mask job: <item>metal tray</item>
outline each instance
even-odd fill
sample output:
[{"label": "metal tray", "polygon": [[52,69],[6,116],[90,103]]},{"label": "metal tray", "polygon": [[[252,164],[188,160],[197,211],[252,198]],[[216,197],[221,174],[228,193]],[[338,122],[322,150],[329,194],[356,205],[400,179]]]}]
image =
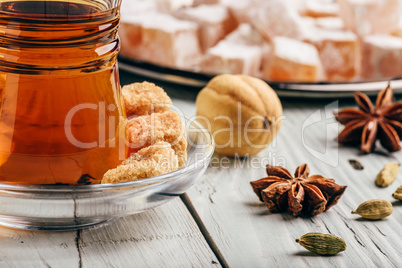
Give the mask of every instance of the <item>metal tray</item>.
[{"label": "metal tray", "polygon": [[[282,83],[266,81],[275,90],[280,97],[317,98],[352,98],[355,91],[360,91],[372,96],[376,95],[378,92],[386,87],[388,81],[364,82],[336,83]],[[186,71],[170,68],[160,66],[119,56],[119,68],[126,71],[139,75],[166,82],[169,82],[199,89],[204,87],[213,76],[196,72]],[[402,78],[398,78],[390,81],[395,94],[402,94]]]}]

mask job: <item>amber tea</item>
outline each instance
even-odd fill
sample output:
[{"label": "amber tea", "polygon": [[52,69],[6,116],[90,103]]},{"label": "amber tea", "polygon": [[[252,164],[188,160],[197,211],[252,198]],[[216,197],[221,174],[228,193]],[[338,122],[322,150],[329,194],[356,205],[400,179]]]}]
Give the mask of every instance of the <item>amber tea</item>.
[{"label": "amber tea", "polygon": [[126,156],[125,136],[126,132],[125,115],[121,108],[120,88],[116,58],[119,48],[117,33],[119,22],[119,1],[105,0],[37,1],[0,1],[0,182],[40,184],[86,184],[99,182],[106,171],[117,166]]}]

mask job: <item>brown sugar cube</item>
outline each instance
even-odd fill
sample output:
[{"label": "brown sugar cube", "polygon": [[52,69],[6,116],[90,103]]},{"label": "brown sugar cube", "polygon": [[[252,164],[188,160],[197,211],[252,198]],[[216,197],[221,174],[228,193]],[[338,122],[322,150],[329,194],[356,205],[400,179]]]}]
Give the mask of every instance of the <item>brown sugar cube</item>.
[{"label": "brown sugar cube", "polygon": [[263,66],[262,77],[271,81],[286,81],[309,82],[317,82],[319,79],[321,70],[321,66],[318,51],[313,45],[285,37],[275,37],[273,40],[272,52],[270,58],[263,62]]},{"label": "brown sugar cube", "polygon": [[358,37],[352,32],[348,31],[336,31],[320,29],[316,29],[312,38],[308,41],[315,45],[318,49],[324,73],[325,73],[327,80],[334,82],[335,81],[350,81],[357,77],[360,71],[360,64],[361,56]]},{"label": "brown sugar cube", "polygon": [[304,10],[303,15],[317,18],[320,17],[334,17],[339,15],[339,7],[338,3],[337,3],[332,0],[304,0]]},{"label": "brown sugar cube", "polygon": [[304,22],[294,6],[293,6],[291,1],[275,0],[256,0],[256,2],[249,6],[250,7],[246,10],[248,19],[253,26],[268,40],[272,40],[276,36],[283,36],[300,40],[307,34],[305,30]]},{"label": "brown sugar cube", "polygon": [[237,24],[234,18],[230,14],[227,8],[223,6],[219,5],[202,5],[195,7],[182,9],[175,14],[178,18],[195,22],[200,26],[201,46],[203,51],[205,51],[209,48],[214,46],[221,40],[229,33],[236,28]]},{"label": "brown sugar cube", "polygon": [[194,22],[179,20],[170,15],[161,13],[152,12],[150,13],[137,14],[130,16],[126,16],[122,21],[119,33],[121,40],[121,54],[126,57],[149,62],[155,64],[170,67],[186,69],[191,69],[198,63],[201,57],[201,53],[198,34],[199,26]]},{"label": "brown sugar cube", "polygon": [[362,70],[362,77],[371,80],[378,80],[389,79],[395,77],[402,77],[402,38],[384,35],[372,35],[364,38],[363,43]]},{"label": "brown sugar cube", "polygon": [[[170,143],[177,150],[176,153],[181,160],[181,164],[185,163],[187,146],[185,128],[180,117],[176,112],[165,112],[163,113],[155,113],[145,116],[134,117],[128,121],[128,133],[129,149],[130,153],[134,153],[157,142],[162,141]],[[182,145],[175,146],[180,143]]]},{"label": "brown sugar cube", "polygon": [[175,152],[176,157],[177,155],[178,161],[178,167],[181,168],[186,164],[187,160],[187,146],[188,146],[186,137],[184,137],[179,140],[179,141],[172,144],[172,148]]},{"label": "brown sugar cube", "polygon": [[260,47],[234,43],[224,40],[208,50],[200,66],[201,71],[205,73],[216,74],[222,73],[239,74],[244,74],[254,76],[259,76],[262,58],[262,51]]},{"label": "brown sugar cube", "polygon": [[168,111],[172,108],[172,101],[163,89],[159,87],[152,83],[146,82],[141,83],[135,83],[127,85],[122,88],[122,95],[124,100],[126,113],[128,117],[134,115],[140,116],[141,115],[148,115],[152,113],[160,113]]},{"label": "brown sugar cube", "polygon": [[373,34],[388,34],[394,30],[399,23],[401,0],[384,0],[380,1],[366,0],[338,0],[340,7],[340,15],[343,19],[348,30],[349,29],[361,36]]},{"label": "brown sugar cube", "polygon": [[178,159],[170,144],[165,142],[158,142],[151,146],[142,149],[125,160],[121,165],[114,169],[109,170],[103,177],[101,182],[102,184],[132,181],[148,178],[169,173],[178,169]]}]

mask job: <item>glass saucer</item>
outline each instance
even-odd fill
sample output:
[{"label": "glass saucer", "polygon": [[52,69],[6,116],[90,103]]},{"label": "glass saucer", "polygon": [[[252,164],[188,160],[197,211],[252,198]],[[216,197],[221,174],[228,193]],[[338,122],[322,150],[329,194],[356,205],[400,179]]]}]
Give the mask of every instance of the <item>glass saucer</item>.
[{"label": "glass saucer", "polygon": [[0,225],[23,229],[40,230],[53,230],[57,231],[81,229],[103,223],[113,219],[142,212],[159,206],[186,192],[205,171],[208,166],[214,150],[214,142],[210,133],[197,122],[186,120],[186,127],[188,143],[188,161],[182,169],[163,175],[136,181],[112,184],[105,184],[82,186],[36,185],[21,185],[0,183]]}]

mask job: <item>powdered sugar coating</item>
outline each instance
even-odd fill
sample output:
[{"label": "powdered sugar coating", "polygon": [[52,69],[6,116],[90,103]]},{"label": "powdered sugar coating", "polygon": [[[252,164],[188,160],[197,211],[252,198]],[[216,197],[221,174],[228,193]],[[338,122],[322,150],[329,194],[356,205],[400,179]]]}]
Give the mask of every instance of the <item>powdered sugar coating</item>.
[{"label": "powdered sugar coating", "polygon": [[402,4],[400,0],[338,0],[340,7],[340,15],[343,19],[347,28],[353,31],[359,35],[382,34],[387,34],[394,30],[400,19],[401,6]]},{"label": "powdered sugar coating", "polygon": [[189,21],[180,20],[170,15],[156,12],[150,12],[152,13],[138,14],[134,16],[126,17],[124,22],[132,24],[138,24],[144,27],[144,28],[161,30],[165,32],[174,33],[181,30],[188,30],[197,29],[197,25],[193,22]]},{"label": "powdered sugar coating", "polygon": [[178,18],[194,22],[198,24],[200,28],[200,41],[202,49],[204,52],[209,48],[214,46],[221,40],[229,33],[236,28],[237,24],[233,17],[230,14],[227,8],[223,6],[217,5],[200,5],[200,6],[191,8],[187,8],[179,10],[176,14]]},{"label": "powdered sugar coating", "polygon": [[401,49],[402,47],[402,38],[395,37],[386,35],[370,35],[372,36],[367,36],[364,40],[364,42],[374,46],[381,47],[385,49]]},{"label": "powdered sugar coating", "polygon": [[121,8],[121,19],[123,22],[127,18],[132,17],[135,13],[136,15],[146,13],[153,12],[157,10],[157,6],[155,1],[143,0],[131,0],[127,1],[122,1]]},{"label": "powdered sugar coating", "polygon": [[[163,12],[173,12],[183,7],[193,6],[194,2],[193,0],[168,0],[170,1],[164,0],[152,0],[156,2],[158,9],[158,11]],[[146,1],[153,2],[149,0],[148,0]],[[132,0],[128,0],[130,1]]]},{"label": "powdered sugar coating", "polygon": [[322,71],[321,64],[318,53],[318,51],[313,45],[285,37],[275,37],[273,43],[272,54],[269,59],[263,63],[262,74],[263,77],[269,80],[280,81],[291,81],[295,80],[303,82],[315,82],[319,80]]},{"label": "powdered sugar coating", "polygon": [[345,29],[345,25],[342,19],[338,17],[326,17],[322,18],[317,18],[315,21],[315,25],[319,28],[320,28],[328,30],[343,30]]},{"label": "powdered sugar coating", "polygon": [[255,76],[259,76],[262,57],[262,49],[257,46],[242,44],[238,44],[224,40],[214,47],[210,48],[207,52],[201,65],[201,70],[206,73],[214,74],[219,73],[243,74]]},{"label": "powdered sugar coating", "polygon": [[303,25],[303,21],[297,11],[289,1],[277,0],[259,0],[252,4],[246,12],[249,20],[256,29],[268,40],[272,39],[276,36],[282,36],[294,38],[300,40],[306,35]]},{"label": "powdered sugar coating", "polygon": [[388,79],[402,76],[402,38],[384,35],[374,35],[368,36],[363,40],[363,52],[364,56],[362,62],[362,77],[369,79]]},{"label": "powdered sugar coating", "polygon": [[361,59],[360,54],[360,50],[358,37],[352,32],[348,31],[340,31],[321,29],[315,29],[315,34],[312,39],[308,40],[310,42],[314,44],[318,49],[322,65],[327,79],[331,81],[350,81],[356,78],[360,71],[360,63]]},{"label": "powdered sugar coating", "polygon": [[312,45],[286,37],[276,37],[273,42],[274,44],[275,56],[302,64],[314,65],[318,65],[320,61],[317,49]]},{"label": "powdered sugar coating", "polygon": [[260,33],[251,25],[247,23],[242,23],[232,32],[228,35],[226,36],[224,40],[237,44],[241,44],[251,46],[262,46],[266,44],[267,43]]},{"label": "powdered sugar coating", "polygon": [[190,18],[194,21],[203,24],[203,23],[216,24],[220,23],[225,20],[229,17],[229,13],[227,9],[223,6],[217,5],[200,5],[200,6],[183,10],[183,16]]},{"label": "powdered sugar coating", "polygon": [[332,0],[319,0],[321,1],[313,0],[304,0],[305,5],[304,6],[305,12],[304,10],[304,15],[310,16],[313,17],[329,17],[334,16],[332,17],[339,15],[339,8],[340,10],[338,3]]},{"label": "powdered sugar coating", "polygon": [[199,27],[196,23],[177,19],[171,15],[153,12],[141,14],[135,14],[122,21],[119,33],[122,43],[120,55],[127,57],[145,61],[164,66],[185,69],[191,68],[199,62],[201,55],[201,51],[199,37]]}]

